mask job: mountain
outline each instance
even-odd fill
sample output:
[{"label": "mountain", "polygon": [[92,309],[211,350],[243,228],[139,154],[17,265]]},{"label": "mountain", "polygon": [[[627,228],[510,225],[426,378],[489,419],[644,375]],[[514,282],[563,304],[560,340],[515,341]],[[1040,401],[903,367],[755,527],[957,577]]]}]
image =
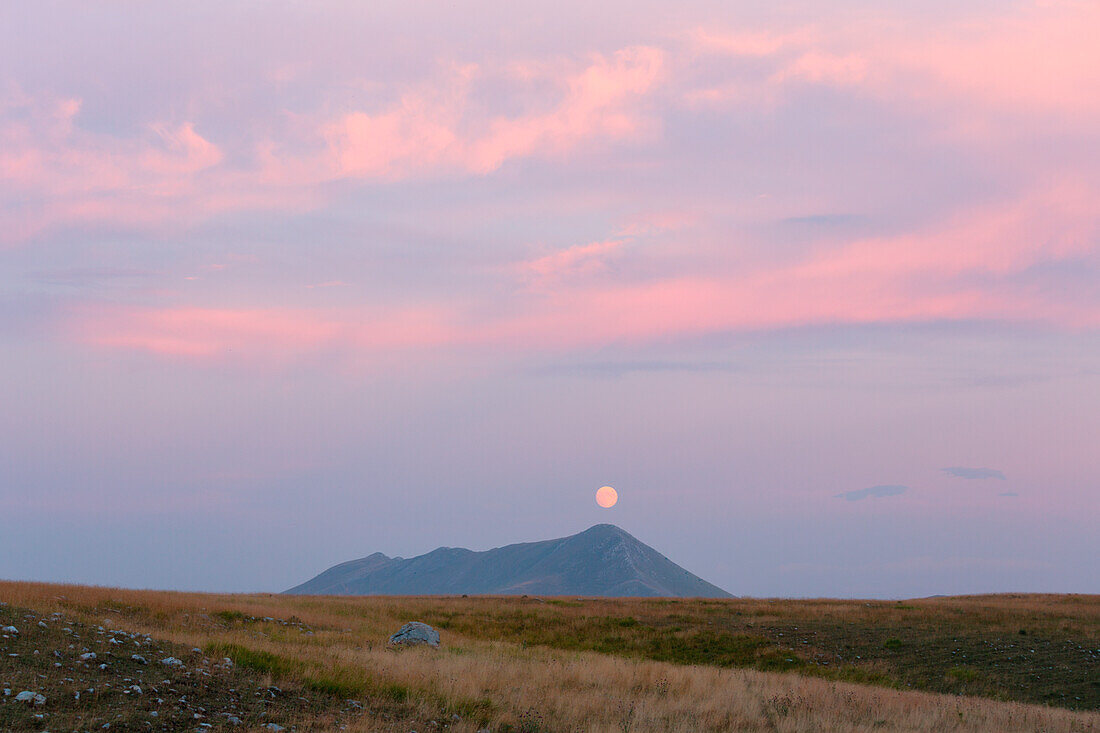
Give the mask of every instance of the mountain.
[{"label": "mountain", "polygon": [[605,596],[612,597],[731,597],[727,592],[697,577],[614,525],[600,524],[572,536],[552,540],[515,544],[480,552],[459,548],[441,548],[410,559],[390,558],[380,553],[334,566],[310,580],[285,592],[304,595],[396,595],[515,594]]}]

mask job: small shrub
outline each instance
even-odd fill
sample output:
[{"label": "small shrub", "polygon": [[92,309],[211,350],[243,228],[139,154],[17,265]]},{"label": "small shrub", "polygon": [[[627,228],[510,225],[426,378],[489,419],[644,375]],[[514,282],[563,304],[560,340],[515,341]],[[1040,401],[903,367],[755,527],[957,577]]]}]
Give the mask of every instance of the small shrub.
[{"label": "small shrub", "polygon": [[212,614],[216,617],[227,623],[231,624],[239,622],[243,623],[246,617],[242,612],[231,610],[221,610]]}]

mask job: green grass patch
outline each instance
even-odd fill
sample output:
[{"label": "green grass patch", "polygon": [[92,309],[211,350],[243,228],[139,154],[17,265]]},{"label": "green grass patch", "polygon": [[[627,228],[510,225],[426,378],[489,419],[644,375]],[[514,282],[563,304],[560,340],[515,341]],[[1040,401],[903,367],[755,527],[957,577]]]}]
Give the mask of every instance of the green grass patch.
[{"label": "green grass patch", "polygon": [[221,610],[214,613],[213,616],[229,624],[240,623],[244,623],[246,616],[245,614],[239,611],[229,610]]},{"label": "green grass patch", "polygon": [[464,698],[453,702],[447,707],[447,712],[459,715],[462,719],[474,721],[479,725],[485,725],[490,721],[497,710],[496,704],[490,698]]},{"label": "green grass patch", "polygon": [[947,670],[946,675],[950,679],[965,683],[972,682],[978,679],[980,675],[978,670],[968,667],[955,666]]},{"label": "green grass patch", "polygon": [[206,653],[227,657],[239,667],[268,675],[278,681],[291,681],[300,684],[306,689],[346,699],[367,695],[391,703],[406,703],[414,696],[407,686],[396,683],[374,679],[364,669],[336,664],[325,666],[309,660],[299,660],[265,651],[250,649],[238,644],[217,643],[206,646]]},{"label": "green grass patch", "polygon": [[264,674],[268,674],[277,679],[294,678],[301,678],[303,663],[295,660],[268,652],[250,649],[237,644],[216,643],[206,646],[207,653],[221,656],[231,659],[235,665]]}]

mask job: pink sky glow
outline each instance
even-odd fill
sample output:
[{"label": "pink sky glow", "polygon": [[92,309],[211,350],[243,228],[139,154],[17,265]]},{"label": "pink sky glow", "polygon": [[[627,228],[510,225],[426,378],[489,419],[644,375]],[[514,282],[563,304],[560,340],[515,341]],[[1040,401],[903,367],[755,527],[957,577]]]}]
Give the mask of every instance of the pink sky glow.
[{"label": "pink sky glow", "polygon": [[[56,0],[0,8],[0,376],[0,485],[20,487],[23,519],[45,506],[62,523],[103,501],[135,516],[177,511],[214,542],[227,505],[240,518],[257,496],[272,498],[250,537],[306,519],[328,539],[296,566],[222,570],[211,586],[236,588],[249,576],[275,587],[361,550],[413,553],[410,525],[367,518],[385,500],[431,515],[431,547],[537,539],[609,517],[685,553],[684,563],[737,593],[899,594],[991,589],[1100,589],[1080,566],[1087,518],[1100,519],[1094,449],[1100,421],[1100,4],[1083,0],[1015,0],[1001,3],[741,2],[511,4],[490,0],[458,8],[431,3],[93,4]],[[793,505],[800,532],[831,548],[819,583],[797,542],[771,554],[744,547],[746,567],[720,562],[728,527],[781,533],[779,517]],[[615,516],[576,514],[569,502],[606,483],[620,490]],[[149,568],[123,563],[116,575],[39,570],[40,577],[157,584]],[[495,526],[483,539],[449,522],[479,511]],[[942,467],[992,467],[1007,479],[960,479]],[[124,541],[119,552],[139,557],[154,535]],[[908,489],[884,497],[859,491],[898,484]],[[830,526],[864,539],[832,543]],[[373,541],[355,542],[357,516]],[[967,567],[996,568],[988,583]],[[890,547],[880,566],[862,560]]]}]

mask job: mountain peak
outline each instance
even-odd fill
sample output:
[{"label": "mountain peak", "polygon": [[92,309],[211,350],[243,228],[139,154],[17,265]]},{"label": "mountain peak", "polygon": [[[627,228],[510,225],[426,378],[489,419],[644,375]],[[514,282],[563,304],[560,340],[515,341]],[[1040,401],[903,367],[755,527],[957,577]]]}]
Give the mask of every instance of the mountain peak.
[{"label": "mountain peak", "polygon": [[613,524],[604,523],[594,525],[574,536],[595,535],[602,536],[609,535],[613,535],[631,537],[626,531]]},{"label": "mountain peak", "polygon": [[377,553],[361,560],[341,564],[286,592],[296,594],[374,595],[517,594],[616,596],[729,597],[728,593],[694,575],[613,524],[599,523],[575,535],[556,539],[516,544],[481,552],[460,548],[441,548],[410,559],[393,558]]}]

